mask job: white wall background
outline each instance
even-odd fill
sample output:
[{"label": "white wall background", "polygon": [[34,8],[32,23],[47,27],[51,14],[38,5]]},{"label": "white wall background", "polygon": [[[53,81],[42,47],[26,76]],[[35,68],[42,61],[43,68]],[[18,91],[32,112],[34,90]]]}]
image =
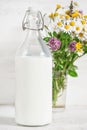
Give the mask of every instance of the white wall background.
[{"label": "white wall background", "polygon": [[[20,43],[21,44],[25,38],[26,33],[22,31],[21,25],[23,17],[24,17],[25,10],[30,6],[32,6],[32,7],[40,10],[44,13],[48,12],[52,12],[54,9],[56,4],[59,3],[65,5],[66,5],[71,1],[69,0],[27,0],[0,0],[0,104],[12,104],[14,103],[15,95],[15,60],[14,62],[15,54],[16,50]],[[68,78],[68,82],[67,99],[67,105],[87,105],[87,63],[87,56],[85,56],[77,61],[79,77],[77,78]],[[80,8],[84,10],[84,12],[87,12],[87,10],[86,1],[80,0],[78,1]]]}]

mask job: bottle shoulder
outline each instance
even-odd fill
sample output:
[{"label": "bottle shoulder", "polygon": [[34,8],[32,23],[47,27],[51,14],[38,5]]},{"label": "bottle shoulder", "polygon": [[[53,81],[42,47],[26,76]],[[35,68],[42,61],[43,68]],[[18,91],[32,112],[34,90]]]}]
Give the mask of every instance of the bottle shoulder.
[{"label": "bottle shoulder", "polygon": [[40,31],[36,31],[32,30],[34,31],[29,31],[26,36],[25,40],[24,40],[23,44],[20,45],[16,53],[16,56],[40,56],[47,57],[51,57],[51,53],[48,47],[44,41],[43,40],[40,34]]}]

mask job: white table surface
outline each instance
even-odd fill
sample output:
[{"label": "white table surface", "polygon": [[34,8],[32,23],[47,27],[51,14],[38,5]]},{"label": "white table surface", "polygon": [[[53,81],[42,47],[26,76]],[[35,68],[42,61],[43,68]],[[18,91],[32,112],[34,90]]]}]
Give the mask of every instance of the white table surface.
[{"label": "white table surface", "polygon": [[53,120],[51,124],[49,125],[44,126],[40,127],[28,127],[20,126],[16,125],[15,120],[15,111],[14,106],[0,105],[0,130],[87,130],[87,106],[81,106],[75,107],[77,106],[71,107],[69,107],[63,111],[62,112],[56,111],[53,110]]}]

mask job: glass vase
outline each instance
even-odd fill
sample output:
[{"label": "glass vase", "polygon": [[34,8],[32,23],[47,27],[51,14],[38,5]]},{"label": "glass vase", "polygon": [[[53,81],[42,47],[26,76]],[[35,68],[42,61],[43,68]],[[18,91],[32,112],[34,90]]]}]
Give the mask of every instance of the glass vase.
[{"label": "glass vase", "polygon": [[65,108],[66,100],[66,95],[67,81],[67,74],[63,71],[53,71],[53,78],[52,85],[53,83],[52,92],[52,96],[53,108]]}]

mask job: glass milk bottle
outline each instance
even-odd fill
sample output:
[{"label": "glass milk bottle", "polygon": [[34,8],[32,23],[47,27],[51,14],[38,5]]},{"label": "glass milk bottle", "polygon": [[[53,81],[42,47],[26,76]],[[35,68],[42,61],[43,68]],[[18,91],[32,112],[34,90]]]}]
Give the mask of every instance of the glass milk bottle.
[{"label": "glass milk bottle", "polygon": [[16,97],[15,101],[16,119],[16,123],[22,125],[34,126],[38,126],[47,124],[51,123],[52,115],[52,58],[49,50],[45,43],[43,41],[41,37],[40,31],[43,29],[43,21],[42,17],[41,12],[32,10],[33,9],[28,9],[26,12],[23,22],[23,27],[24,31],[26,28],[27,32],[27,35],[24,42],[19,48],[17,51],[15,59],[16,80]]}]

